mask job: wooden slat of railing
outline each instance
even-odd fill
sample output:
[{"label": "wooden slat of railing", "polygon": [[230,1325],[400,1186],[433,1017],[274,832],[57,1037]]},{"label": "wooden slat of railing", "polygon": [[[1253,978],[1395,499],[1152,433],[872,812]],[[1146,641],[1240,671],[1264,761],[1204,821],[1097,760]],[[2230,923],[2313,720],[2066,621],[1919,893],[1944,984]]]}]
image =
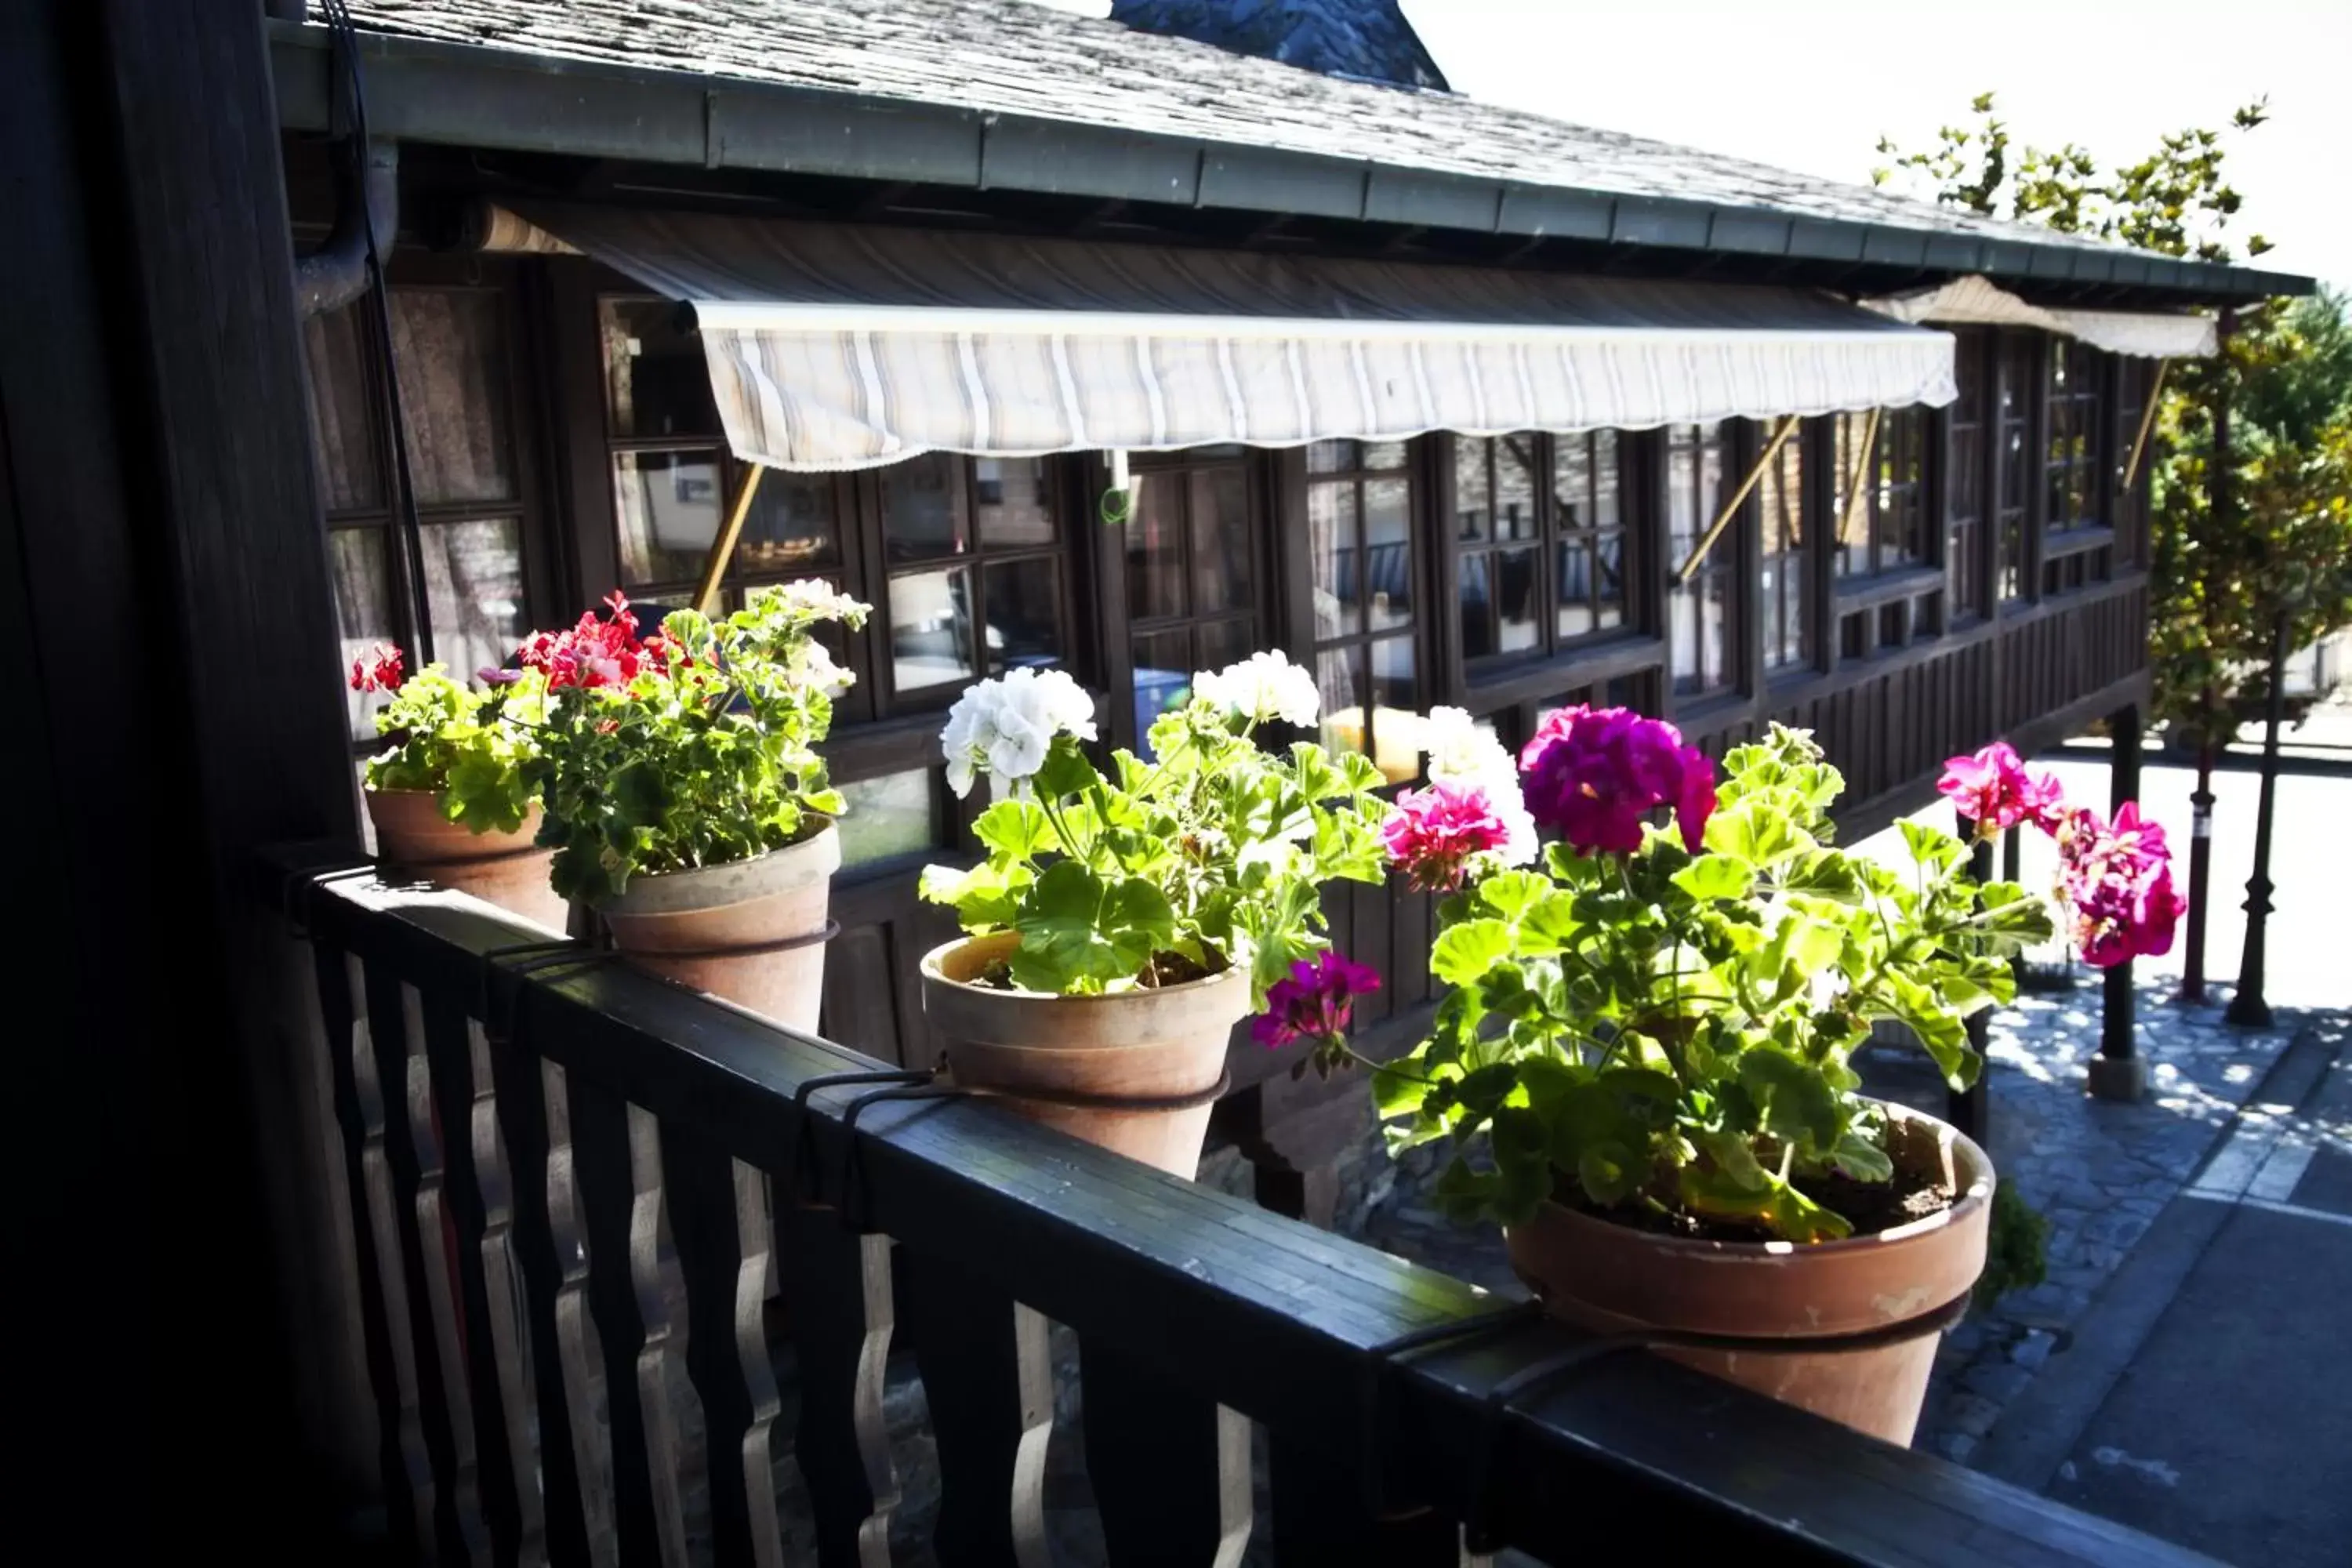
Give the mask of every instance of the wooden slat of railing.
[{"label": "wooden slat of railing", "polygon": [[1046,1568],[1050,1561],[1045,1538],[1044,1470],[1055,1410],[1046,1320],[986,1280],[941,1258],[909,1258],[904,1273],[909,1328],[940,1457],[942,1489],[934,1543],[945,1568],[1013,1563],[1021,1568]]},{"label": "wooden slat of railing", "polygon": [[363,1334],[380,1427],[381,1467],[393,1549],[406,1560],[421,1561],[434,1550],[433,1489],[415,1386],[413,1343],[406,1311],[383,1142],[381,1097],[377,1090],[363,969],[359,959],[321,942],[314,947],[316,978],[353,1215]]},{"label": "wooden slat of railing", "polygon": [[379,966],[362,962],[353,979],[353,994],[362,997],[366,1028],[352,1035],[353,1076],[358,1098],[370,1232],[375,1252],[393,1352],[404,1457],[408,1464],[415,1503],[419,1561],[436,1563],[464,1550],[447,1504],[451,1463],[429,1337],[429,1308],[423,1301],[415,1207],[415,1167],[405,1128],[404,1102],[396,1092],[404,1080],[401,1060],[404,1021],[399,979]]},{"label": "wooden slat of railing", "polygon": [[410,1187],[422,1310],[431,1334],[439,1421],[447,1452],[447,1500],[456,1535],[453,1560],[486,1564],[490,1559],[490,1534],[482,1506],[471,1376],[459,1325],[460,1294],[452,1266],[462,1247],[446,1198],[446,1161],[426,1039],[424,996],[415,984],[399,985],[400,1027],[384,1071],[387,1083],[397,1081],[404,1090],[399,1105],[409,1152],[404,1182]]},{"label": "wooden slat of railing", "polygon": [[[467,1017],[464,999],[443,989],[427,997],[408,985],[403,998],[416,997],[411,1022],[411,1133],[421,1124],[433,1131],[448,1265],[454,1265],[451,1321],[443,1360],[445,1378],[454,1383],[452,1422],[465,1416],[492,1560],[504,1564],[543,1558],[537,1484],[510,1276],[503,1246],[509,1195],[486,1054],[478,1061],[475,1047],[478,1026]],[[494,1194],[501,1211],[501,1233],[494,1244],[487,1235],[486,1205]],[[526,1499],[531,1521],[528,1549],[524,1542]]]},{"label": "wooden slat of railing", "polygon": [[567,1075],[562,1066],[540,1059],[505,1040],[492,1039],[491,1053],[502,1127],[516,1173],[516,1257],[523,1278],[535,1391],[541,1416],[539,1447],[551,1561],[610,1568],[620,1560],[614,1517],[609,1425],[602,1416],[603,1352],[587,1297],[591,1258],[578,1186]]},{"label": "wooden slat of railing", "polygon": [[[685,1500],[687,1450],[681,1439],[680,1399],[693,1396],[680,1386],[680,1342],[683,1338],[684,1284],[672,1249],[660,1123],[653,1114],[632,1102],[626,1115],[631,1192],[629,1224],[630,1278],[645,1337],[636,1356],[637,1391],[646,1439],[648,1482],[664,1568],[688,1568],[688,1536]],[[698,1408],[691,1419],[699,1426]]]},{"label": "wooden slat of railing", "polygon": [[[890,1516],[901,1500],[882,1406],[887,1356],[895,1326],[890,1237],[845,1228],[836,1211],[793,1205],[778,1215],[779,1272],[796,1352],[802,1405],[793,1445],[814,1509],[819,1562],[827,1568],[888,1568]],[[779,1203],[789,1181],[779,1179]]]},{"label": "wooden slat of railing", "polygon": [[669,1527],[683,1511],[656,1500],[654,1456],[661,1440],[648,1426],[664,1419],[660,1400],[648,1419],[637,1361],[647,1342],[635,1256],[636,1185],[633,1172],[630,1100],[586,1074],[567,1072],[574,1168],[590,1264],[585,1292],[603,1353],[604,1398],[612,1463],[613,1518],[622,1563],[670,1564],[683,1558],[682,1526],[674,1541]]},{"label": "wooden slat of railing", "polygon": [[765,1303],[775,1244],[763,1174],[688,1131],[672,1129],[664,1140],[673,1231],[687,1289],[688,1318],[685,1357],[704,1410],[714,1555],[721,1567],[782,1568],[785,1541],[777,1509],[771,1436],[781,1404],[765,1342]]},{"label": "wooden slat of railing", "polygon": [[[477,1405],[497,1410],[496,1439],[505,1463],[502,1490],[512,1506],[512,1557],[520,1568],[537,1568],[548,1561],[546,1511],[534,1439],[540,1425],[533,1398],[529,1334],[521,1313],[522,1288],[515,1253],[516,1194],[499,1115],[490,1046],[482,1022],[457,1014],[463,1042],[464,1121],[470,1147],[471,1210],[461,1215],[461,1237],[470,1223],[476,1267],[467,1271],[470,1331],[477,1352]],[[457,1083],[457,1073],[441,1074],[442,1058],[436,1048],[436,1079]],[[457,1090],[445,1089],[445,1105],[458,1098]],[[444,1125],[458,1125],[457,1119],[445,1110]],[[486,1470],[492,1443],[485,1436]],[[436,1012],[427,1025],[446,1015]]]},{"label": "wooden slat of railing", "polygon": [[1353,1441],[1267,1434],[1271,1518],[1268,1527],[1276,1563],[1283,1568],[1318,1568],[1322,1564],[1345,1563],[1352,1568],[1458,1568],[1461,1559],[1458,1525],[1405,1488],[1406,1478],[1389,1479],[1400,1489],[1378,1500],[1368,1496],[1363,1456],[1378,1450],[1367,1433]]},{"label": "wooden slat of railing", "polygon": [[1251,1426],[1247,1417],[1202,1394],[1194,1382],[1173,1375],[1122,1345],[1081,1332],[1083,1412],[1087,1469],[1112,1563],[1212,1564],[1215,1568],[1237,1568],[1247,1547],[1254,1522],[1251,1470]]}]

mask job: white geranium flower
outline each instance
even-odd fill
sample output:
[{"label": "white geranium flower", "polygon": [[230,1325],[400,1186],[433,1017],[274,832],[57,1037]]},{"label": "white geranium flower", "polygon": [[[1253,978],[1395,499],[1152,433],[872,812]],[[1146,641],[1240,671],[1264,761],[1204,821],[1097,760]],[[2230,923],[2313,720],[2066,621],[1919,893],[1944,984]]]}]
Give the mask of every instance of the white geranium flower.
[{"label": "white geranium flower", "polygon": [[821,579],[803,579],[785,584],[772,591],[789,605],[831,618],[848,618],[853,613],[863,614],[868,607],[845,594],[838,593]]},{"label": "white geranium flower", "polygon": [[968,795],[980,771],[989,773],[995,798],[1025,792],[1026,782],[1041,768],[1055,736],[1066,732],[1084,741],[1096,738],[1093,700],[1066,672],[1024,668],[968,688],[952,707],[941,736],[950,786],[960,798]]},{"label": "white geranium flower", "polygon": [[1276,720],[1300,728],[1314,727],[1319,715],[1319,694],[1312,671],[1292,664],[1279,649],[1257,653],[1218,672],[1195,674],[1192,684],[1194,693],[1220,706],[1237,710],[1253,723]]},{"label": "white geranium flower", "polygon": [[1479,728],[1465,709],[1443,706],[1433,709],[1423,725],[1428,775],[1433,782],[1482,791],[1508,831],[1508,841],[1501,854],[1507,865],[1524,865],[1533,860],[1540,848],[1537,827],[1524,804],[1517,764],[1496,736]]}]

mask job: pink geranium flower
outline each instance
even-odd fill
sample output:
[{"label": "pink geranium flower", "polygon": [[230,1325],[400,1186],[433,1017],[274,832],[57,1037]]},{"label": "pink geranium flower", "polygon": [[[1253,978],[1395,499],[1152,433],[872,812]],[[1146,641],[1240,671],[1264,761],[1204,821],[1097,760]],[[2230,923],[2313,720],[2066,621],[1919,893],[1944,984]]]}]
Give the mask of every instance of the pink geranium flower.
[{"label": "pink geranium flower", "polygon": [[2142,818],[2137,802],[2126,802],[2109,825],[2089,807],[2070,813],[2059,826],[2061,891],[2070,910],[2072,938],[2087,963],[2108,968],[2139,956],[2158,956],[2169,951],[2184,905],[2172,879],[2168,844],[2161,826]]},{"label": "pink geranium flower", "polygon": [[605,599],[609,619],[589,611],[573,626],[561,632],[535,632],[518,650],[518,661],[525,668],[542,671],[551,693],[571,686],[590,689],[632,682],[642,670],[665,668],[677,649],[661,632],[642,640],[637,635],[639,623],[625,595],[616,590]]},{"label": "pink geranium flower", "polygon": [[1353,998],[1379,991],[1381,980],[1374,970],[1327,950],[1312,960],[1295,961],[1289,976],[1267,988],[1266,1010],[1253,1021],[1252,1035],[1257,1042],[1271,1048],[1284,1047],[1302,1038],[1325,1043],[1338,1042],[1350,1025]]},{"label": "pink geranium flower", "polygon": [[1484,789],[1438,782],[1423,790],[1402,793],[1381,831],[1390,863],[1406,873],[1416,891],[1453,891],[1460,887],[1471,856],[1502,852],[1510,842],[1510,829]]},{"label": "pink geranium flower", "polygon": [[1664,805],[1674,811],[1685,848],[1696,854],[1717,800],[1712,762],[1685,742],[1675,727],[1622,708],[1597,710],[1581,705],[1549,713],[1521,755],[1527,806],[1539,825],[1557,830],[1577,852],[1631,852],[1641,847],[1643,825],[1651,812]]},{"label": "pink geranium flower", "polygon": [[2054,834],[2066,812],[2061,785],[2053,774],[2031,771],[2006,742],[1997,742],[1972,754],[1948,758],[1937,788],[1973,822],[1979,837],[1989,837],[2027,821]]}]

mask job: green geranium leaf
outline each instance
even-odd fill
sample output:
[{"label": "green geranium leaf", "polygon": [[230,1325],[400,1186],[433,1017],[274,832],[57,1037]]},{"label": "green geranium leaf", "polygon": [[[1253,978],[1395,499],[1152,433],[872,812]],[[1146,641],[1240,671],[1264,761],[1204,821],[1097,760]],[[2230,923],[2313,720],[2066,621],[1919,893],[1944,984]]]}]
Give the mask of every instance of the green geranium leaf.
[{"label": "green geranium leaf", "polygon": [[1532,907],[1553,891],[1549,879],[1533,871],[1513,870],[1488,877],[1477,889],[1479,901],[1503,921],[1517,921]]},{"label": "green geranium leaf", "polygon": [[993,804],[972,824],[975,836],[993,851],[1015,860],[1028,860],[1055,843],[1054,829],[1045,811],[1034,801],[1009,799]]},{"label": "green geranium leaf", "polygon": [[1699,902],[1745,899],[1754,887],[1755,874],[1751,867],[1723,854],[1711,854],[1698,857],[1671,875],[1671,882]]},{"label": "green geranium leaf", "polygon": [[1514,942],[1510,926],[1499,920],[1479,919],[1466,921],[1444,932],[1433,946],[1430,965],[1432,974],[1450,984],[1465,985],[1478,979],[1511,952]]},{"label": "green geranium leaf", "polygon": [[1840,1139],[1829,1156],[1838,1169],[1852,1179],[1867,1182],[1885,1182],[1892,1179],[1894,1163],[1883,1147],[1854,1131],[1849,1131]]}]

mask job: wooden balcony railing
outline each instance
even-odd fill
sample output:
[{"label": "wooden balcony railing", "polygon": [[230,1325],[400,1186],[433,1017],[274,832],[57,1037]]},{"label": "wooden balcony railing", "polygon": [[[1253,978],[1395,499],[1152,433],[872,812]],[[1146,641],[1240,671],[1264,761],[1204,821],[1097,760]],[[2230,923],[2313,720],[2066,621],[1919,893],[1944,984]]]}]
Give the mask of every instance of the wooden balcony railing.
[{"label": "wooden balcony railing", "polygon": [[[1283,1564],[1454,1563],[1508,1545],[1557,1563],[1636,1552],[1681,1561],[2009,1564],[2193,1561],[2132,1531],[1518,1312],[1465,1284],[930,1089],[838,1045],[791,1034],[543,938],[472,900],[290,860],[271,873],[317,984],[310,1047],[323,1050],[351,1227],[342,1247],[375,1405],[373,1432],[394,1549],[417,1563],[881,1565],[901,1495],[882,1399],[893,1358],[911,1358],[939,1461],[934,1558],[952,1565],[1048,1563],[1045,1476],[1059,1380],[1077,1378],[1086,1473],[1111,1563],[1235,1564],[1256,1538]],[[1076,1331],[1077,1371],[1056,1366],[1052,1322]],[[806,1504],[780,1503],[796,1466]]]}]

